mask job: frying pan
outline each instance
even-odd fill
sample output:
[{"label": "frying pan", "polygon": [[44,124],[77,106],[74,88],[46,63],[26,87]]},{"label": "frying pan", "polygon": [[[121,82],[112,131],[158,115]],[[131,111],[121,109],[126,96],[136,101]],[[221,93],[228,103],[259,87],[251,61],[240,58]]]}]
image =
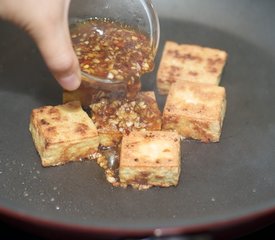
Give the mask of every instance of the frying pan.
[{"label": "frying pan", "polygon": [[[60,103],[62,91],[48,71],[34,44],[25,33],[6,22],[0,21],[0,162],[0,210],[2,218],[14,222],[34,231],[43,230],[45,235],[62,233],[68,236],[135,237],[181,234],[206,233],[214,236],[219,231],[226,232],[226,237],[240,227],[246,231],[258,224],[266,224],[275,220],[275,110],[274,106],[275,98],[273,91],[275,87],[275,33],[274,29],[275,17],[275,2],[271,0],[245,0],[241,1],[211,0],[158,0],[154,2],[159,14],[161,27],[161,37],[155,72],[143,77],[143,90],[155,90],[155,78],[164,42],[170,40],[182,43],[191,43],[227,50],[229,58],[220,84],[226,88],[228,105],[220,143],[212,144],[205,144],[194,141],[182,141],[182,171],[179,186],[165,189],[155,188],[145,191],[115,188],[105,181],[102,170],[94,162],[88,161],[73,163],[58,167],[42,168],[28,131],[29,117],[32,109],[40,106]],[[165,97],[157,95],[159,106],[163,108]]]}]

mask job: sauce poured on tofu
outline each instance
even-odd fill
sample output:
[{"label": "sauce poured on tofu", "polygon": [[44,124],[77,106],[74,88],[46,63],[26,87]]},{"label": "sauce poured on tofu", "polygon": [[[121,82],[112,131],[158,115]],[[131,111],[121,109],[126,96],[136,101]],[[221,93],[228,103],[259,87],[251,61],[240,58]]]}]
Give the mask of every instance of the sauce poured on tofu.
[{"label": "sauce poured on tofu", "polygon": [[[102,146],[98,149],[103,156],[97,159],[99,165],[105,169],[107,180],[114,185],[121,186],[118,178],[119,168],[120,143],[122,136],[129,135],[131,131],[161,130],[161,114],[154,99],[154,95],[149,92],[140,92],[134,100],[125,99],[119,100],[114,100],[102,98],[99,102],[90,105],[92,118],[100,134],[108,134],[113,135],[108,137],[102,137],[101,142],[106,145],[110,145],[113,147],[106,147]],[[109,139],[106,143],[105,138]],[[151,149],[147,152],[150,153]]]},{"label": "sauce poured on tofu", "polygon": [[[141,88],[141,84],[140,79],[142,75],[153,70],[154,66],[154,60],[155,50],[151,46],[150,40],[147,35],[137,30],[125,25],[106,19],[93,18],[77,23],[71,27],[71,36],[73,45],[82,71],[92,76],[115,81],[121,81],[125,84],[127,89],[126,102],[134,100]],[[92,159],[96,159],[97,163],[105,170],[106,177],[109,182],[115,186],[122,186],[119,180],[119,162],[120,142],[111,147],[100,146],[98,155],[89,157]],[[113,88],[108,91],[105,88],[105,93],[101,94],[99,90],[83,80],[80,87],[82,92],[90,103],[85,102],[84,106],[99,102],[104,98],[109,98],[115,100],[121,98],[122,94],[117,93],[120,91]],[[133,121],[130,126],[129,121],[125,123],[128,127],[123,126],[124,134],[129,134],[128,130],[134,123]],[[110,120],[107,113],[105,121]],[[140,110],[146,113],[144,109]]]},{"label": "sauce poured on tofu", "polygon": [[[80,66],[82,71],[91,75],[105,79],[124,81],[127,85],[127,98],[134,98],[141,88],[140,78],[144,73],[152,71],[154,67],[154,49],[151,48],[150,40],[145,34],[130,27],[108,19],[92,18],[76,24],[71,28],[71,36],[73,45],[79,60]],[[85,86],[80,87],[85,88]]]}]

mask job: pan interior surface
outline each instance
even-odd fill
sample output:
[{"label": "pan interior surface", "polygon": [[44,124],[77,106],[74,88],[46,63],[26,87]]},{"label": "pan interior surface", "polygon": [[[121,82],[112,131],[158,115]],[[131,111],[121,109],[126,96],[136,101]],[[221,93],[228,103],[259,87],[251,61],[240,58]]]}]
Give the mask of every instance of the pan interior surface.
[{"label": "pan interior surface", "polygon": [[[153,90],[157,93],[155,85],[156,73],[165,41],[169,40],[181,43],[197,44],[225,50],[230,55],[220,84],[225,87],[227,92],[227,109],[220,143],[206,144],[188,140],[182,141],[182,171],[179,186],[169,188],[155,188],[145,191],[139,191],[129,188],[125,189],[115,188],[106,182],[103,172],[95,162],[87,162],[72,163],[59,167],[43,168],[34,147],[28,128],[31,110],[40,106],[61,104],[62,98],[62,91],[48,71],[35,45],[26,34],[6,22],[0,22],[0,147],[0,207],[45,220],[88,227],[128,229],[146,229],[164,227],[183,227],[233,219],[269,209],[275,208],[275,140],[275,95],[273,91],[275,87],[275,47],[270,43],[275,42],[273,30],[275,2],[271,1],[203,1],[170,1],[158,0],[155,4],[160,14],[161,36],[155,71],[143,77],[143,90]],[[156,94],[160,109],[164,107],[165,97]]]}]

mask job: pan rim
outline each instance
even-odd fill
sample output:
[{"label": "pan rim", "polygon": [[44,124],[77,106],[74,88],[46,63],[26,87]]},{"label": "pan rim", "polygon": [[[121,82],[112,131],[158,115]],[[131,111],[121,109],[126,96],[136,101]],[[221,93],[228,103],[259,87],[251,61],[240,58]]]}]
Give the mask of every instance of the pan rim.
[{"label": "pan rim", "polygon": [[[222,235],[232,229],[239,234],[247,234],[252,225],[258,228],[264,227],[266,225],[270,224],[275,221],[275,206],[245,214],[238,217],[234,217],[224,220],[214,220],[210,222],[197,224],[192,224],[185,226],[166,227],[142,229],[126,228],[117,228],[90,226],[79,225],[71,223],[66,223],[59,221],[40,218],[27,213],[20,213],[17,211],[0,206],[0,219],[7,222],[11,222],[16,225],[14,226],[27,227],[23,229],[31,229],[28,231],[33,232],[35,228],[37,230],[47,229],[62,234],[79,234],[85,236],[95,236],[130,237],[136,237],[153,236],[158,237],[180,235],[184,234],[184,235],[204,233],[212,234],[222,229]],[[39,230],[38,233],[42,234]]]}]

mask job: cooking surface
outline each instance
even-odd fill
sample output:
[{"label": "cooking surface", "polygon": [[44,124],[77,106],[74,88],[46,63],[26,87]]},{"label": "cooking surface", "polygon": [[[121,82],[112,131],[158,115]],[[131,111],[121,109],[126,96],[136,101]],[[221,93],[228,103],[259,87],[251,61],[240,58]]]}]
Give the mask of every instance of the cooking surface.
[{"label": "cooking surface", "polygon": [[[34,108],[46,105],[61,103],[61,90],[46,68],[35,46],[23,32],[4,22],[0,21],[0,137],[0,207],[46,220],[89,227],[108,227],[124,229],[147,229],[159,227],[186,227],[235,219],[261,211],[275,208],[275,160],[275,111],[274,104],[275,48],[272,44],[275,39],[273,27],[275,17],[272,13],[275,9],[275,1],[203,1],[169,1],[170,6],[166,6],[167,1],[159,0],[155,2],[160,14],[161,40],[156,65],[157,69],[165,39],[183,43],[192,43],[227,50],[229,57],[221,82],[227,91],[227,109],[220,144],[205,144],[194,141],[182,141],[182,173],[178,187],[165,189],[155,188],[145,191],[115,188],[106,182],[103,172],[95,162],[70,163],[64,166],[49,168],[43,168],[33,145],[28,128],[30,112]],[[155,90],[155,80],[156,72],[143,77],[143,90]],[[163,107],[165,98],[157,95],[159,106]]]}]

